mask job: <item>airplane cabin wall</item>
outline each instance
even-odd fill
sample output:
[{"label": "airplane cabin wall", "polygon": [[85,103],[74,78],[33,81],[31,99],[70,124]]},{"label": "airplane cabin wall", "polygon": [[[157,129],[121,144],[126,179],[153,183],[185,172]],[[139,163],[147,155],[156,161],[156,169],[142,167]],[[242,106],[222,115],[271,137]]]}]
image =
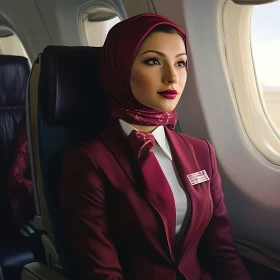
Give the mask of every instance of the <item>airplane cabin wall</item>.
[{"label": "airplane cabin wall", "polygon": [[122,19],[141,13],[150,12],[155,12],[169,18],[180,25],[187,31],[189,43],[189,68],[187,85],[178,107],[180,125],[183,132],[193,136],[209,139],[216,151],[225,195],[225,200],[233,227],[234,237],[254,242],[276,252],[280,253],[280,198],[280,170],[279,166],[274,165],[261,156],[248,137],[240,118],[229,81],[228,72],[225,65],[218,27],[221,19],[221,8],[226,0],[174,0],[170,1],[152,0],[114,0],[95,1],[79,0],[37,0],[33,1],[29,0],[2,0],[0,4],[0,25],[5,25],[11,28],[19,37],[25,47],[32,63],[38,54],[49,44],[75,46],[84,44],[79,31],[79,16],[82,10],[92,4],[104,4],[114,9]]},{"label": "airplane cabin wall", "polygon": [[125,10],[120,0],[113,1],[109,0],[100,1],[96,0],[89,1],[85,0],[51,0],[47,1],[43,0],[35,0],[36,4],[37,4],[41,14],[42,18],[46,25],[53,44],[54,45],[62,45],[75,46],[84,45],[81,34],[79,18],[83,10],[92,5],[105,5],[116,11],[120,18],[126,18]]},{"label": "airplane cabin wall", "polygon": [[38,11],[36,6],[32,0],[24,0],[26,1],[16,0],[11,1],[9,0],[1,0],[0,5],[0,26],[4,26],[10,28],[19,38],[23,44],[29,57],[32,63],[36,57],[38,53],[42,51],[44,47],[51,44],[51,41],[49,37],[46,29]]},{"label": "airplane cabin wall", "polygon": [[181,128],[184,133],[194,136],[209,139],[215,149],[223,184],[225,199],[233,229],[234,237],[238,239],[244,239],[267,248],[276,253],[280,253],[280,184],[280,167],[271,163],[262,156],[249,139],[243,126],[230,82],[229,71],[226,66],[224,55],[225,51],[222,46],[220,29],[222,18],[222,11],[225,0],[214,0],[210,1],[196,0],[173,0],[171,5],[167,1],[153,0],[156,13],[167,17],[182,26],[187,31],[189,42],[189,54],[190,64],[186,88],[177,108]]}]

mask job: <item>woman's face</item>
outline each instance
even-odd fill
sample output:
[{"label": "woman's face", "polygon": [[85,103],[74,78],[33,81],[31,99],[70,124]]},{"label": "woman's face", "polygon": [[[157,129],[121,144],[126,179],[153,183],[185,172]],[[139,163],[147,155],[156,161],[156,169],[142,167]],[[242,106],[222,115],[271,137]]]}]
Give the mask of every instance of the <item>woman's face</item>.
[{"label": "woman's face", "polygon": [[[139,49],[131,70],[130,84],[132,92],[137,101],[144,105],[161,111],[170,112],[174,110],[179,100],[184,89],[187,77],[186,64],[187,59],[185,45],[182,37],[178,34],[172,34],[160,32],[155,32],[148,36],[144,41]],[[159,93],[168,90],[175,90],[176,92],[164,94]]]}]

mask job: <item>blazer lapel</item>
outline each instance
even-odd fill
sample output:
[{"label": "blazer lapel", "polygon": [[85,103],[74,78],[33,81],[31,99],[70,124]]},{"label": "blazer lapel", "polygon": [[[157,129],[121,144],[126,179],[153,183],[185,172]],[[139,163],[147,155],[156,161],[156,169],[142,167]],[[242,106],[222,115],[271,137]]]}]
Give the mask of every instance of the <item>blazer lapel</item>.
[{"label": "blazer lapel", "polygon": [[[158,214],[163,224],[163,228],[169,251],[171,259],[175,262],[173,254],[175,235],[176,218],[175,211],[175,205],[171,189],[168,189],[168,192],[158,192],[148,186],[143,186],[135,181],[138,179],[138,173],[136,172],[139,168],[135,159],[130,151],[129,147],[129,143],[127,137],[122,130],[119,123],[113,122],[110,127],[100,136],[104,143],[114,156],[128,177],[131,182],[139,191]],[[169,183],[166,181],[167,185]]]},{"label": "blazer lapel", "polygon": [[188,204],[189,202],[187,216],[189,216],[189,219],[184,238],[182,244],[178,257],[179,261],[183,252],[186,253],[187,248],[195,237],[197,232],[201,226],[201,222],[205,214],[208,215],[205,211],[208,211],[206,200],[208,196],[205,182],[195,185],[191,185],[186,175],[201,171],[201,169],[197,161],[193,146],[185,141],[179,134],[166,128],[165,130],[169,141],[173,160],[175,164],[180,179],[188,197]]},{"label": "blazer lapel", "polygon": [[133,172],[134,166],[132,166],[133,161],[131,160],[132,158],[128,148],[128,142],[127,137],[122,130],[118,122],[117,121],[112,123],[111,123],[108,129],[100,136],[104,143],[111,152],[133,185],[136,185],[135,176]]}]

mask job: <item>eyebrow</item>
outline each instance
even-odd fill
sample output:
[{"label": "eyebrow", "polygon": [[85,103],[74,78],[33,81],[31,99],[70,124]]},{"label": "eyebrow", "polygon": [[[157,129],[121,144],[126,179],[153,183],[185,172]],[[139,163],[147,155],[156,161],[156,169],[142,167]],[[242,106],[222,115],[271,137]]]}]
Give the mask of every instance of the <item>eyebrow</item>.
[{"label": "eyebrow", "polygon": [[[152,50],[148,50],[150,51],[147,51],[141,54],[141,56],[147,53],[152,52],[157,54],[161,56],[167,56],[163,53],[158,51]],[[177,54],[176,57],[177,57],[184,55],[188,55],[185,53],[179,53],[181,54]]]}]

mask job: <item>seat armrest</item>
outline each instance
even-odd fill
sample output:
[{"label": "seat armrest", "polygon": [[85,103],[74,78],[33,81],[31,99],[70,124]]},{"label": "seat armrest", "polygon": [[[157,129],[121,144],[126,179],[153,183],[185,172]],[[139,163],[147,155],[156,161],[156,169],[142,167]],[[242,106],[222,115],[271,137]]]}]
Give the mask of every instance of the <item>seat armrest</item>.
[{"label": "seat armrest", "polygon": [[68,280],[60,274],[49,268],[43,264],[36,262],[25,265],[23,268],[23,271],[21,276],[21,280]]},{"label": "seat armrest", "polygon": [[242,257],[262,266],[262,267],[266,267],[267,269],[277,271],[279,274],[280,270],[280,255],[274,252],[270,251],[263,247],[248,241],[240,239],[236,240],[235,240],[239,253]]},{"label": "seat armrest", "polygon": [[36,234],[36,233],[40,235],[41,234],[45,233],[45,229],[41,216],[37,215],[34,218],[34,220],[30,220],[26,222],[21,225],[20,230],[21,234],[25,236],[26,237],[30,237]]},{"label": "seat armrest", "polygon": [[35,229],[33,221],[28,221],[24,223],[20,226],[20,232],[23,236],[28,237],[30,237],[34,235],[36,229]]}]

